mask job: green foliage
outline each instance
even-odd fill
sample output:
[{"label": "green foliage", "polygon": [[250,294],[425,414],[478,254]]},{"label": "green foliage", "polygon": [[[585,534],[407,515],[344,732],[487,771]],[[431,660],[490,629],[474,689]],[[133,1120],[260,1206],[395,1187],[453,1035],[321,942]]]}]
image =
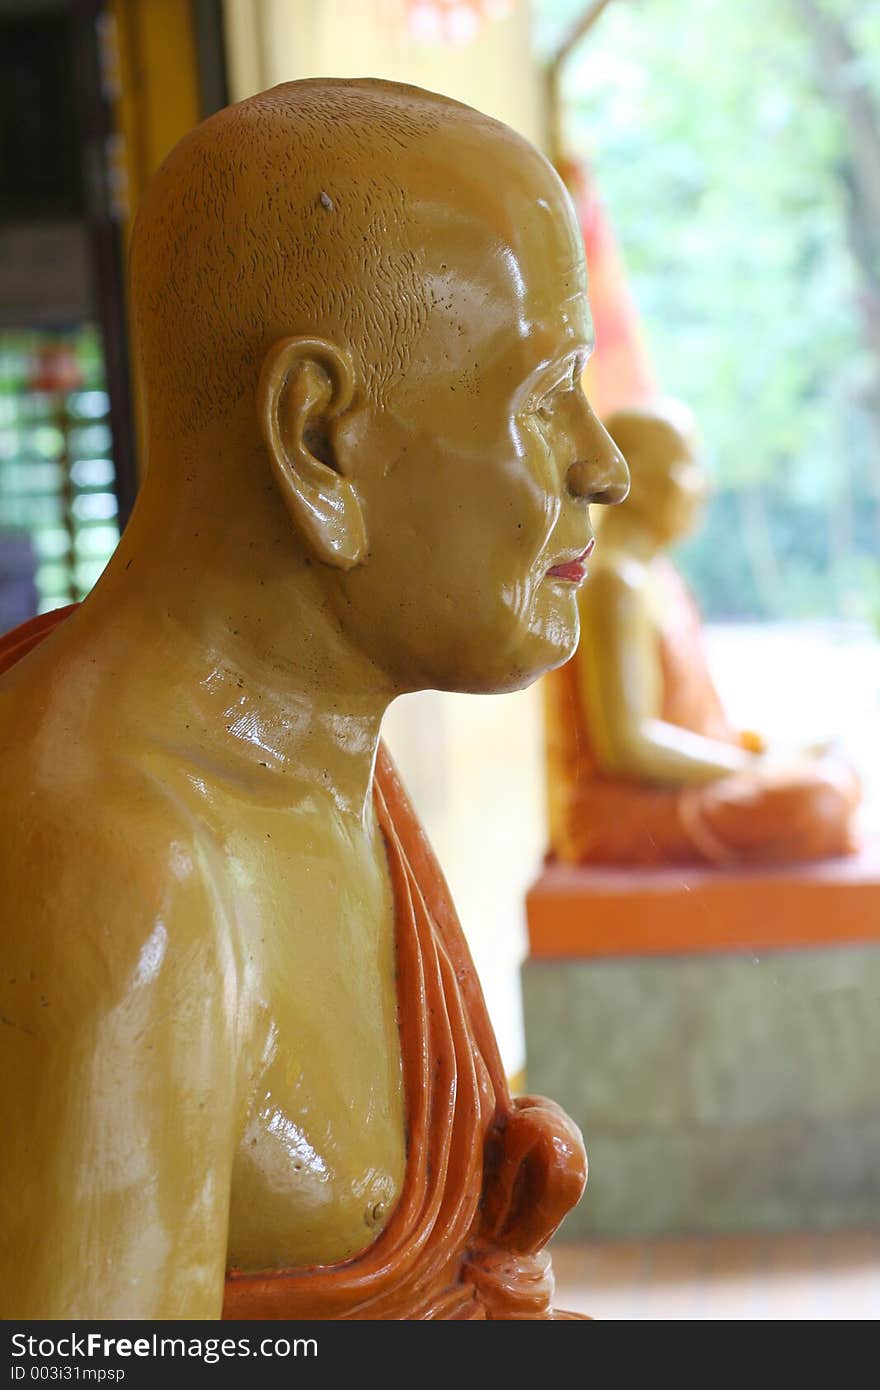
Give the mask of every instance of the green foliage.
[{"label": "green foliage", "polygon": [[[821,85],[815,40],[790,0],[615,0],[568,66],[565,92],[569,145],[590,163],[616,228],[662,390],[689,402],[698,418],[716,492],[703,529],[680,556],[710,616],[874,615],[880,610],[880,415],[868,389],[880,379],[880,363],[863,340],[859,269],[848,248],[845,182],[853,138],[838,104],[829,102]],[[842,22],[858,57],[848,77],[865,83],[880,100],[880,7],[851,0],[818,0],[816,7]],[[538,0],[539,36],[546,53],[583,5],[573,0]]]}]

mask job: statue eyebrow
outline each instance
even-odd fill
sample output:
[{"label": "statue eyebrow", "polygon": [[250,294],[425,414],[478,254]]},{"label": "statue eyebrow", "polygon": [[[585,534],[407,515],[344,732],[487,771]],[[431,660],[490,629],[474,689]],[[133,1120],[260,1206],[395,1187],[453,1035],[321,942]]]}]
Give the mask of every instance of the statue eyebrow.
[{"label": "statue eyebrow", "polygon": [[575,385],[594,349],[592,342],[581,340],[572,344],[568,344],[560,351],[538,362],[529,370],[524,371],[519,380],[519,389],[527,391],[535,395],[545,395],[569,382]]},{"label": "statue eyebrow", "polygon": [[583,344],[577,347],[569,349],[547,362],[545,366],[539,369],[536,375],[541,378],[554,374],[558,379],[557,384],[561,384],[569,379],[574,383],[585,367],[588,359],[593,350],[592,344]]}]

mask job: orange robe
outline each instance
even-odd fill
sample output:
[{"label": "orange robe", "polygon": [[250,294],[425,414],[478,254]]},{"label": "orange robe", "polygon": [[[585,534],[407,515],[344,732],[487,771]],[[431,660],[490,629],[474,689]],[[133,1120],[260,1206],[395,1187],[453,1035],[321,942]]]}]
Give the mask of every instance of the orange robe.
[{"label": "orange robe", "polygon": [[[385,1229],[362,1253],[337,1264],[256,1272],[228,1271],[222,1317],[232,1319],[539,1319],[577,1317],[552,1310],[553,1275],[544,1245],[583,1192],[587,1160],[579,1130],[556,1104],[533,1096],[511,1099],[481,989],[445,881],[383,745],[379,751],[374,786],[376,811],[386,846],[394,896],[400,1032],[406,1102],[407,1143],[405,1179],[400,1197]],[[0,674],[24,656],[73,610],[66,609],[38,618],[0,639]]]},{"label": "orange robe", "polygon": [[[609,864],[643,866],[695,863],[733,864],[797,862],[847,853],[856,848],[851,819],[859,799],[859,782],[849,767],[832,759],[820,759],[796,775],[757,768],[696,786],[670,787],[602,773],[593,748],[575,659],[545,678],[544,688],[551,857],[569,864]],[[699,611],[685,583],[670,563],[656,565],[663,588],[664,625],[659,642],[664,694],[661,719],[714,740],[742,746],[743,737],[727,719],[707,666]]]}]

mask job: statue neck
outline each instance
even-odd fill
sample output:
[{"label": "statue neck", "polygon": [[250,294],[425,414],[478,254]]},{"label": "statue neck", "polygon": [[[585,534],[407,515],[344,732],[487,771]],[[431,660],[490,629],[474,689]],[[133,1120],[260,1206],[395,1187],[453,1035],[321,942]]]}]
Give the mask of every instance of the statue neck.
[{"label": "statue neck", "polygon": [[250,480],[248,494],[216,485],[209,497],[178,497],[172,507],[158,479],[146,485],[117,552],[83,610],[82,622],[91,624],[90,646],[108,651],[108,670],[125,669],[119,683],[131,708],[126,713],[146,729],[158,722],[162,737],[227,778],[244,779],[255,796],[299,798],[307,794],[330,799],[341,813],[370,824],[373,768],[385,709],[398,691],[342,631],[330,598],[333,574],[303,553],[277,495]]}]

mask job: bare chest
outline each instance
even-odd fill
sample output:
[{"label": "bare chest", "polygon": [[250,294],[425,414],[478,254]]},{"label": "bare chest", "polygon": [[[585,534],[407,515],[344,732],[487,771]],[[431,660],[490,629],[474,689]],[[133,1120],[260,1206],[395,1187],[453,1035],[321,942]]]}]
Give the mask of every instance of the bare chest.
[{"label": "bare chest", "polygon": [[336,1261],[362,1250],[381,1230],[399,1194],[404,1172],[404,1111],[395,978],[394,908],[380,836],[354,833],[340,822],[276,812],[255,812],[238,820],[225,845],[236,933],[241,944],[244,993],[254,1000],[257,1049],[244,1101],[243,1127],[232,1171],[228,1264],[240,1268],[274,1268]]}]

